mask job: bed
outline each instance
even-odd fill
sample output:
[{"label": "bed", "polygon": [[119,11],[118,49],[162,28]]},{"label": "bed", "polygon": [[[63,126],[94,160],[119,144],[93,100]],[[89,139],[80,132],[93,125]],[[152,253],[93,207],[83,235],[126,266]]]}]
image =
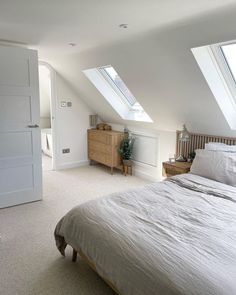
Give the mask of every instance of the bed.
[{"label": "bed", "polygon": [[169,178],[162,182],[157,182],[140,189],[115,194],[85,203],[72,209],[58,223],[54,233],[58,250],[65,256],[65,246],[69,245],[74,249],[73,256],[74,261],[78,252],[90,265],[119,295],[169,295],[180,294],[229,295],[236,294],[236,187],[193,174],[184,174]]}]

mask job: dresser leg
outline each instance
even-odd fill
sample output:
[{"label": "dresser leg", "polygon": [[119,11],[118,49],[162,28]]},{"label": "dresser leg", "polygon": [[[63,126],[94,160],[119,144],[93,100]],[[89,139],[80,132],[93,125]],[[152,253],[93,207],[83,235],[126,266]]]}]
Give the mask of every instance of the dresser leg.
[{"label": "dresser leg", "polygon": [[128,168],[129,167],[125,165],[124,168],[124,172],[125,176],[127,176]]},{"label": "dresser leg", "polygon": [[76,262],[77,258],[77,251],[73,249],[72,260],[72,262]]},{"label": "dresser leg", "polygon": [[113,175],[113,167],[111,167],[111,175]]}]

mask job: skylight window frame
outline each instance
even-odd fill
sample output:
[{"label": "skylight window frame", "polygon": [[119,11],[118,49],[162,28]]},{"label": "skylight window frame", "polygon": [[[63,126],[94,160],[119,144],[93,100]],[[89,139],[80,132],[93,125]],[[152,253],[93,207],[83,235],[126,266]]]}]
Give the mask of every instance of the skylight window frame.
[{"label": "skylight window frame", "polygon": [[[114,81],[106,71],[105,68],[109,67],[113,67],[110,65],[106,65],[108,66],[103,66],[96,69],[99,71],[99,72],[117,94],[121,99],[123,103],[125,103],[127,107],[128,107],[130,111],[139,112],[141,113],[144,112],[143,107],[141,111],[135,109],[134,106],[137,102],[139,104],[136,98],[134,97],[136,101],[135,101],[134,105],[131,105],[125,94],[123,92],[117,85]],[[123,80],[121,79],[124,84],[125,84]],[[125,86],[128,88],[126,85]]]},{"label": "skylight window frame", "polygon": [[118,91],[118,88],[114,82],[108,76],[102,73],[104,72],[98,67],[94,68],[83,70],[83,72],[90,81],[116,112],[123,120],[134,121],[138,122],[153,123],[153,121],[149,115],[148,115],[140,104],[136,99],[136,103],[138,106],[131,107],[123,96],[122,92]]},{"label": "skylight window frame", "polygon": [[218,50],[220,50],[223,58],[224,58],[224,63],[227,67],[235,84],[236,86],[236,79],[233,74],[232,70],[227,58],[226,57],[222,47],[225,46],[231,45],[232,44],[236,44],[236,41],[232,42],[229,42],[217,45],[218,46]]},{"label": "skylight window frame", "polygon": [[223,78],[222,82],[224,82],[227,86],[227,87],[230,92],[229,98],[231,101],[232,106],[236,111],[236,81],[232,72],[229,64],[225,55],[223,51],[222,46],[233,44],[236,44],[236,40],[232,40],[234,41],[225,42],[214,44],[209,46],[210,50],[210,54],[212,55],[212,59],[216,62],[216,66],[218,69]]}]

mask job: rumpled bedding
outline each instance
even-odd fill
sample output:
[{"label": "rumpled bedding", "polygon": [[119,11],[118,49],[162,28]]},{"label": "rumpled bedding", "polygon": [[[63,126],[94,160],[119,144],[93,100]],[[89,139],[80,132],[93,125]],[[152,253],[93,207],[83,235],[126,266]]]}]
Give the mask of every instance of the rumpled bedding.
[{"label": "rumpled bedding", "polygon": [[236,188],[198,176],[190,174],[185,174],[172,177],[165,181],[153,183],[142,188],[114,194],[88,202],[74,208],[63,217],[56,226],[55,233],[56,245],[63,256],[67,243],[78,251],[80,250],[95,264],[98,274],[110,281],[122,295],[173,295],[177,294],[196,295],[236,295]]}]

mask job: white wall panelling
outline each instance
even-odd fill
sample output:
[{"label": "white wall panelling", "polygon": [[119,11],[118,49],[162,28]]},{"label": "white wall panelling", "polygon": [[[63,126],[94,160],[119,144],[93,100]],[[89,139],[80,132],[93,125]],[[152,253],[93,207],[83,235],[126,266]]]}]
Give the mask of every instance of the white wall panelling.
[{"label": "white wall panelling", "polygon": [[144,134],[132,132],[131,134],[135,139],[135,141],[133,153],[133,160],[140,163],[152,166],[153,167],[157,167],[158,161],[158,137],[150,136]]}]

